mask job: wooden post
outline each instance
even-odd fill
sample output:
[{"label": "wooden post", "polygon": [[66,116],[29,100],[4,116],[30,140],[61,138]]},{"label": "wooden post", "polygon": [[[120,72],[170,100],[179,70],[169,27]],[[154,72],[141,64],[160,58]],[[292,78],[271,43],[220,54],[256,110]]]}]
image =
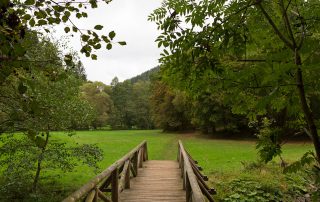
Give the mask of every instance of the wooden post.
[{"label": "wooden post", "polygon": [[191,194],[192,194],[191,191],[191,187],[190,183],[187,172],[184,178],[185,178],[185,184],[186,196],[186,200],[187,202],[192,201]]},{"label": "wooden post", "polygon": [[130,187],[130,161],[128,161],[128,167],[126,171],[125,178],[125,184],[124,188],[127,189],[131,188]]},{"label": "wooden post", "polygon": [[134,153],[133,160],[133,168],[137,177],[138,173],[138,151]]},{"label": "wooden post", "polygon": [[95,196],[95,190],[92,190],[87,196],[85,200],[85,202],[92,202]]},{"label": "wooden post", "polygon": [[134,177],[138,176],[137,175],[137,174],[134,169],[133,163],[131,161],[130,164],[130,169]]},{"label": "wooden post", "polygon": [[[98,202],[98,192],[95,190],[94,199],[93,199],[93,202]],[[96,188],[95,188],[96,189]]]},{"label": "wooden post", "polygon": [[144,161],[147,161],[148,159],[148,154],[147,143],[145,143],[144,148],[145,146],[144,151]]},{"label": "wooden post", "polygon": [[139,168],[142,168],[143,164],[143,156],[144,150],[143,152],[144,148],[142,147],[141,147],[138,153],[138,164]]},{"label": "wooden post", "polygon": [[[129,184],[130,182],[130,177],[129,175],[129,179],[127,179],[128,172],[129,174],[130,175],[130,169],[129,165],[130,167],[129,163],[130,164],[129,160],[127,160],[124,165],[123,168],[123,169],[120,176],[119,185],[119,193],[123,191],[123,189],[127,188],[127,184],[129,180]],[[128,171],[129,169],[129,173]]]},{"label": "wooden post", "polygon": [[112,202],[118,202],[119,200],[119,185],[118,178],[119,172],[117,167],[112,173],[112,188],[111,186],[112,190]]}]

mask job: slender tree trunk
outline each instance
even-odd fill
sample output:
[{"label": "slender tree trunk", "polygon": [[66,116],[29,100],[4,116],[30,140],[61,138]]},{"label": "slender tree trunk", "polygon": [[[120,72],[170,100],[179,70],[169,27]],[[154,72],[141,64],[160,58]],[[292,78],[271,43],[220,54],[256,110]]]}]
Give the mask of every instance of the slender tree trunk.
[{"label": "slender tree trunk", "polygon": [[49,135],[49,131],[47,131],[46,134],[46,138],[44,146],[41,148],[41,152],[38,157],[37,168],[33,183],[32,190],[33,194],[34,193],[37,191],[37,187],[40,175],[41,169],[41,165],[43,158],[44,153],[46,149],[46,147],[48,143]]},{"label": "slender tree trunk", "polygon": [[301,60],[300,54],[296,52],[295,55],[295,64],[297,65],[296,80],[297,87],[299,94],[300,102],[309,130],[315,149],[318,162],[320,163],[320,139],[317,130],[312,112],[307,102],[304,86],[303,80],[303,76],[301,66],[302,65]]},{"label": "slender tree trunk", "polygon": [[275,23],[267,12],[262,5],[262,0],[256,0],[256,7],[261,10],[262,13],[265,17],[273,29],[276,35],[283,41],[286,46],[294,52],[295,65],[297,66],[296,73],[296,84],[300,100],[301,107],[303,111],[309,130],[314,146],[318,163],[320,163],[320,140],[311,110],[307,103],[306,95],[303,80],[303,76],[301,67],[302,65],[301,57],[298,51],[301,48],[302,44],[298,47],[290,25],[289,19],[287,13],[287,9],[284,8],[283,0],[280,1],[280,6],[286,28],[289,32],[289,36],[291,41],[287,39],[285,35],[280,31]]}]

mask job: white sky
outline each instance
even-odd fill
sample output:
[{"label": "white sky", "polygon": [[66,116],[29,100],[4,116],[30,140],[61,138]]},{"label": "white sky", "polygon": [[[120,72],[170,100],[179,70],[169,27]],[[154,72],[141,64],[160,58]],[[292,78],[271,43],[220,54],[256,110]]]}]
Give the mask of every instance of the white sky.
[{"label": "white sky", "polygon": [[[88,79],[92,81],[101,81],[109,85],[111,81],[116,75],[121,81],[135,76],[158,65],[158,59],[160,56],[160,49],[157,48],[157,44],[154,42],[159,33],[154,22],[147,21],[147,18],[150,13],[161,5],[161,0],[113,0],[111,3],[107,4],[103,2],[99,4],[98,8],[94,9],[87,9],[88,18],[83,18],[79,21],[75,20],[77,27],[85,29],[92,29],[96,24],[100,24],[104,26],[103,30],[97,33],[106,35],[113,30],[117,33],[114,41],[127,41],[127,46],[114,45],[110,51],[106,50],[104,47],[97,51],[98,60],[92,60],[79,53],[79,55],[85,67]],[[81,46],[78,35],[77,37],[70,37],[68,46],[79,52]],[[57,31],[55,35],[59,38],[64,35],[62,29]]]}]

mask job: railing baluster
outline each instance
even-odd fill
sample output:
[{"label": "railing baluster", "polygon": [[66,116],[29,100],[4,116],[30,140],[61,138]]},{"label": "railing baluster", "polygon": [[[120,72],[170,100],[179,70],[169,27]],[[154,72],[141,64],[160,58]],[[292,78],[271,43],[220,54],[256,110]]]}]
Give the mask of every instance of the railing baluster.
[{"label": "railing baluster", "polygon": [[[127,160],[124,165],[123,169],[120,176],[119,185],[119,193],[123,191],[126,187],[126,183],[128,183],[126,177],[127,179],[128,169],[130,169],[129,166],[129,160]],[[130,178],[129,179],[130,181]]]},{"label": "railing baluster", "polygon": [[143,162],[143,149],[144,151],[143,147],[141,147],[138,153],[138,167],[141,168],[142,168]]},{"label": "railing baluster", "polygon": [[138,174],[138,151],[136,151],[133,156],[133,168],[135,172],[135,176],[139,175]]},{"label": "railing baluster", "polygon": [[130,160],[128,160],[128,164],[125,176],[125,187],[123,188],[128,189],[130,188],[130,163],[131,165]]},{"label": "railing baluster", "polygon": [[[122,174],[124,172],[124,188],[130,188],[130,170],[133,176],[137,176],[138,172],[138,155],[140,150],[140,164],[144,161],[148,159],[147,147],[147,143],[148,142],[144,141],[120,159],[114,163],[101,173],[93,178],[79,189],[63,200],[63,202],[72,202],[77,201],[84,198],[86,202],[91,202],[98,199],[98,196],[105,201],[109,198],[102,193],[110,190],[111,191],[112,197],[113,202],[119,202],[119,168]],[[111,190],[108,187],[111,182]],[[94,190],[97,188],[98,191]]]},{"label": "railing baluster", "polygon": [[147,146],[147,142],[144,146],[145,150],[144,151],[144,161],[147,161],[148,159],[148,155],[147,148],[148,150]]},{"label": "railing baluster", "polygon": [[118,168],[116,168],[112,173],[112,182],[111,187],[112,191],[111,196],[112,194],[112,202],[118,202],[119,200],[119,175]]},{"label": "railing baluster", "polygon": [[92,190],[87,196],[85,202],[92,202],[95,196],[95,190]]}]

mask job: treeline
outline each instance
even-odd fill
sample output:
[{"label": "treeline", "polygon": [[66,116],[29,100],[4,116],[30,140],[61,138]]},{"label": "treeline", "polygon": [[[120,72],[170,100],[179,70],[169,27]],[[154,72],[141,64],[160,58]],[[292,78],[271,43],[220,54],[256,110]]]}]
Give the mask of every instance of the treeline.
[{"label": "treeline", "polygon": [[185,91],[170,86],[161,76],[160,67],[156,67],[124,82],[119,82],[117,78],[113,79],[109,86],[100,82],[85,82],[81,88],[83,98],[88,101],[94,110],[93,119],[90,125],[86,125],[81,129],[86,129],[90,128],[95,129],[103,128],[118,129],[152,129],[157,128],[169,131],[200,130],[205,133],[213,133],[217,131],[226,131],[230,134],[245,130],[248,131],[248,121],[245,116],[235,115],[231,112],[231,108],[219,102],[219,98],[209,93],[196,97],[192,96]]}]

